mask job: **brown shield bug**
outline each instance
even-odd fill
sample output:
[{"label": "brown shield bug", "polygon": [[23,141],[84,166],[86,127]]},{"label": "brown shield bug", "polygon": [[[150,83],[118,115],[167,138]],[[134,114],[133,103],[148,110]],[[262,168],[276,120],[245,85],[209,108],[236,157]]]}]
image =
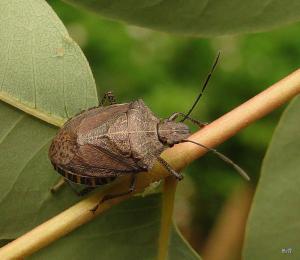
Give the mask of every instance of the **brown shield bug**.
[{"label": "brown shield bug", "polygon": [[[163,120],[157,118],[141,99],[129,103],[117,104],[111,92],[106,93],[101,102],[102,106],[96,107],[83,112],[70,119],[58,132],[53,140],[49,150],[49,157],[55,169],[68,181],[75,183],[86,185],[88,190],[97,186],[109,183],[118,177],[124,175],[131,175],[131,184],[128,191],[124,193],[114,194],[105,196],[105,200],[125,195],[135,190],[135,186],[136,174],[150,170],[157,159],[173,176],[180,180],[182,179],[182,175],[174,170],[160,155],[166,148],[181,142],[191,142],[217,154],[222,159],[233,166],[240,173],[248,179],[248,177],[245,172],[228,158],[214,149],[209,148],[201,144],[188,140],[190,133],[188,126],[182,122],[185,120],[189,120],[200,127],[207,125],[189,116],[195,106],[199,100],[209,80],[218,60],[219,54],[204,84],[201,92],[197,98],[189,112],[185,114],[178,112]],[[184,118],[179,122],[174,121],[180,116]],[[110,103],[107,107],[103,105],[107,99]],[[93,210],[97,210],[98,204]]]}]

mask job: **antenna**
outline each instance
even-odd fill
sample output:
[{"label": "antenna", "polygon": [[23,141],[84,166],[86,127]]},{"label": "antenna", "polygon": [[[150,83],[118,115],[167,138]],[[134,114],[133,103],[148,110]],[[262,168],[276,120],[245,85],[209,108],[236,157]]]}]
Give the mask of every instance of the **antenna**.
[{"label": "antenna", "polygon": [[230,159],[228,157],[221,153],[216,150],[217,149],[210,148],[204,145],[191,140],[190,140],[185,139],[180,142],[189,142],[197,145],[203,148],[204,148],[209,151],[214,153],[215,154],[221,159],[232,166],[240,175],[248,181],[250,180],[250,178],[244,170]]},{"label": "antenna", "polygon": [[201,91],[197,98],[196,99],[194,103],[189,111],[180,122],[184,122],[189,116],[195,107],[202,96],[207,85],[217,64],[220,56],[220,51],[219,51],[214,63],[205,81]]}]

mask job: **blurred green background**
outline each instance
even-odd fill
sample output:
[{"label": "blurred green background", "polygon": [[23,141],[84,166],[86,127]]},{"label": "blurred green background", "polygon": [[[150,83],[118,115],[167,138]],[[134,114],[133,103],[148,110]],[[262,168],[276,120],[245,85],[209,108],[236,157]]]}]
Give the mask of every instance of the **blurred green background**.
[{"label": "blurred green background", "polygon": [[[192,114],[194,118],[210,122],[237,106],[296,69],[299,63],[296,57],[300,56],[300,25],[298,24],[265,33],[231,36],[203,39],[166,34],[103,19],[95,14],[80,10],[59,1],[48,1],[66,26],[71,36],[82,48],[91,66],[99,91],[100,96],[108,90],[113,91],[119,102],[125,102],[139,98],[143,98],[147,105],[160,117],[166,117],[176,111],[187,112],[199,92],[204,81],[218,52],[221,51],[221,57],[218,66],[200,103]],[[208,155],[191,165],[185,172],[186,180],[180,184],[180,190],[186,190],[189,195],[187,200],[189,213],[185,223],[192,228],[192,232],[196,235],[201,247],[201,241],[205,241],[223,204],[235,187],[244,181],[231,168],[214,156]],[[255,187],[259,174],[261,162],[281,112],[282,108],[254,124],[218,148],[245,169],[252,178],[251,183]]]}]

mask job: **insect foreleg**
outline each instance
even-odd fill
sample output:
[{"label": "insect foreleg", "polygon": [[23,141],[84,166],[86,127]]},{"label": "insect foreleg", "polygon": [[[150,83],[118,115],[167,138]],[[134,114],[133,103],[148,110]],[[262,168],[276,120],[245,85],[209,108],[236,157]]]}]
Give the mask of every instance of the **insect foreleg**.
[{"label": "insect foreleg", "polygon": [[174,170],[164,159],[159,156],[157,156],[157,159],[161,164],[171,175],[175,176],[178,180],[182,180],[183,178],[183,176],[179,173]]},{"label": "insect foreleg", "polygon": [[175,121],[179,116],[186,117],[186,119],[190,120],[190,121],[196,125],[200,126],[198,127],[203,127],[209,124],[210,123],[204,122],[200,122],[202,121],[197,120],[185,115],[184,113],[180,112],[176,112],[172,114],[168,119],[170,121]]},{"label": "insect foreleg", "polygon": [[94,214],[95,212],[101,204],[105,201],[119,197],[127,195],[135,191],[136,183],[136,173],[133,173],[131,176],[130,184],[129,189],[128,191],[120,193],[112,194],[108,194],[103,197],[96,205],[96,206],[91,209],[91,210]]},{"label": "insect foreleg", "polygon": [[109,104],[111,105],[116,104],[116,101],[114,96],[112,92],[111,91],[107,91],[109,92],[105,93],[100,103],[103,107],[104,105],[106,100],[108,100]]}]

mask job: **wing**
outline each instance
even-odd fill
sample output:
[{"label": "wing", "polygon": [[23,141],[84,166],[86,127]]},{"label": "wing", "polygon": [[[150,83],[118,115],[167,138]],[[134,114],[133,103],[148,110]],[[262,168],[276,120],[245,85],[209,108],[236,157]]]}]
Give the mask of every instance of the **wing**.
[{"label": "wing", "polygon": [[120,156],[127,157],[131,157],[131,152],[130,145],[128,137],[127,122],[127,112],[129,108],[129,104],[123,104],[119,105],[113,105],[102,110],[98,113],[91,114],[83,119],[78,129],[77,134],[77,143],[82,146],[83,145],[90,144],[96,147],[102,147]]},{"label": "wing", "polygon": [[109,122],[114,120],[114,119],[127,112],[129,108],[129,104],[127,103],[123,103],[125,104],[118,104],[105,107],[101,107],[87,111],[84,115],[83,113],[83,119],[82,119],[78,128],[78,132],[77,133],[81,135],[85,135],[89,134],[92,130],[97,129],[102,126],[103,126],[104,129],[108,124]]},{"label": "wing", "polygon": [[[67,160],[62,161],[61,159],[55,163],[59,165],[63,168],[76,174],[89,176],[110,177],[110,176],[114,177],[123,174],[134,172],[139,172],[145,170],[136,165],[135,161],[129,157],[124,157],[113,143],[105,136],[112,122],[113,122],[123,114],[123,115],[129,110],[129,104],[125,103],[123,104],[118,104],[105,107],[98,107],[83,112],[69,120],[64,126],[62,130],[72,136],[75,143],[72,152],[72,157],[68,156]],[[99,137],[101,138],[94,143],[93,137]],[[54,150],[56,149],[51,149],[51,155],[53,158]]]},{"label": "wing", "polygon": [[71,132],[76,135],[79,132],[85,133],[94,128],[102,124],[104,124],[113,117],[125,112],[128,110],[129,104],[125,103],[121,104],[117,104],[105,107],[100,106],[95,108],[91,108],[82,112],[70,119],[64,124],[63,128],[67,131]]},{"label": "wing", "polygon": [[97,147],[89,144],[85,144],[87,145],[80,146],[75,156],[70,164],[68,164],[67,168],[75,173],[82,175],[88,176],[99,177],[115,177],[124,174],[138,172],[145,170],[137,165],[135,161],[131,158],[126,158],[118,154],[112,152],[102,147]]}]

